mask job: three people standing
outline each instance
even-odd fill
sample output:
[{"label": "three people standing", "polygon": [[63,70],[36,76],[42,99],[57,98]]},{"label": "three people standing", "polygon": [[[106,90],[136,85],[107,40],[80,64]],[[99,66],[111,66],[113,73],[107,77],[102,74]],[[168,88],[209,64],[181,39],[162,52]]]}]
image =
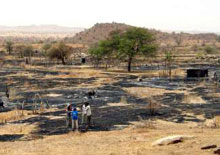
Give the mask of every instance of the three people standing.
[{"label": "three people standing", "polygon": [[[72,108],[72,105],[68,104],[66,111],[67,111],[67,128],[71,126],[72,128],[72,130],[77,130],[79,129],[78,120],[78,112],[76,107]],[[81,125],[86,124],[86,128],[87,130],[90,126],[91,128],[91,121],[92,113],[90,104],[87,102],[85,102],[82,106],[82,112]]]}]

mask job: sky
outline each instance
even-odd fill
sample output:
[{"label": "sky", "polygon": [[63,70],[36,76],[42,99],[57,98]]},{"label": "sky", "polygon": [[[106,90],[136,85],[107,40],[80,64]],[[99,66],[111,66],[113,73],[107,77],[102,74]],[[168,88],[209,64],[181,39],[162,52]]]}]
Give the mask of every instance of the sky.
[{"label": "sky", "polygon": [[10,26],[37,25],[50,25],[50,24],[73,27],[79,27],[88,28],[97,23],[112,22],[117,22],[137,26],[162,30],[179,31],[195,31],[216,32],[220,32],[220,0],[0,0],[0,25]]}]

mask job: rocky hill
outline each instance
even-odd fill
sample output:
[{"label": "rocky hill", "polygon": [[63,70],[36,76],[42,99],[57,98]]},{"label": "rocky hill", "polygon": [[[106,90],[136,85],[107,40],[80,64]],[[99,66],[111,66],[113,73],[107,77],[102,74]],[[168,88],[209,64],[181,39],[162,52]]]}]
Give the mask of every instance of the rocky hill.
[{"label": "rocky hill", "polygon": [[[195,34],[185,33],[179,33],[171,32],[173,33],[164,32],[157,30],[151,29],[149,30],[156,35],[157,41],[160,45],[174,45],[179,44],[183,46],[193,45],[197,44],[198,45],[202,45],[206,44],[207,45],[212,44],[216,42],[217,35],[216,34],[208,33]],[[76,34],[74,37],[65,38],[65,41],[73,43],[78,43],[82,44],[91,45],[97,43],[98,41],[106,39],[109,36],[110,32],[117,30],[125,31],[132,26],[120,23],[116,23],[112,22],[114,23],[98,23],[96,24],[92,27]]]},{"label": "rocky hill", "polygon": [[68,42],[77,43],[85,44],[90,45],[91,45],[98,42],[98,41],[103,40],[107,38],[111,32],[116,30],[125,31],[132,26],[124,24],[118,23],[100,23],[102,24],[97,23],[91,28],[87,29],[84,31],[78,33],[73,37],[64,39]]}]

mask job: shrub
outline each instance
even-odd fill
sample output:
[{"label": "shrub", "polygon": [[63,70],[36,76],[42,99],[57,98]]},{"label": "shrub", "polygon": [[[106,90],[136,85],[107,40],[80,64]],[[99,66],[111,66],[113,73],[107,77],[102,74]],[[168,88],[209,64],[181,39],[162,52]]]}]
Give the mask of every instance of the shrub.
[{"label": "shrub", "polygon": [[216,48],[210,46],[206,46],[205,48],[205,52],[208,54],[211,54],[216,52]]},{"label": "shrub", "polygon": [[48,51],[48,53],[47,53],[49,58],[52,59],[56,59],[61,60],[63,65],[67,64],[66,63],[66,59],[68,59],[71,53],[71,47],[66,45],[65,43],[61,42],[58,43],[53,45]]}]

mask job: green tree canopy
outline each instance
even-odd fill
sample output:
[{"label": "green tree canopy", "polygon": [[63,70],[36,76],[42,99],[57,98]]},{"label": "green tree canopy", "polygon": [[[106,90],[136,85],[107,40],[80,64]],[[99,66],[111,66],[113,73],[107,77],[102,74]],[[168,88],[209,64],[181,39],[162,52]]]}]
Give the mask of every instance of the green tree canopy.
[{"label": "green tree canopy", "polygon": [[131,65],[134,58],[138,55],[148,56],[152,56],[156,53],[157,47],[155,43],[155,39],[152,33],[151,33],[146,29],[133,27],[133,28],[128,29],[127,31],[123,33],[119,31],[112,32],[110,36],[107,40],[100,41],[97,47],[90,50],[90,54],[96,55],[100,57],[107,55],[112,54],[116,55],[117,58],[121,60],[126,60],[128,64],[127,66],[128,71],[131,71]]}]

